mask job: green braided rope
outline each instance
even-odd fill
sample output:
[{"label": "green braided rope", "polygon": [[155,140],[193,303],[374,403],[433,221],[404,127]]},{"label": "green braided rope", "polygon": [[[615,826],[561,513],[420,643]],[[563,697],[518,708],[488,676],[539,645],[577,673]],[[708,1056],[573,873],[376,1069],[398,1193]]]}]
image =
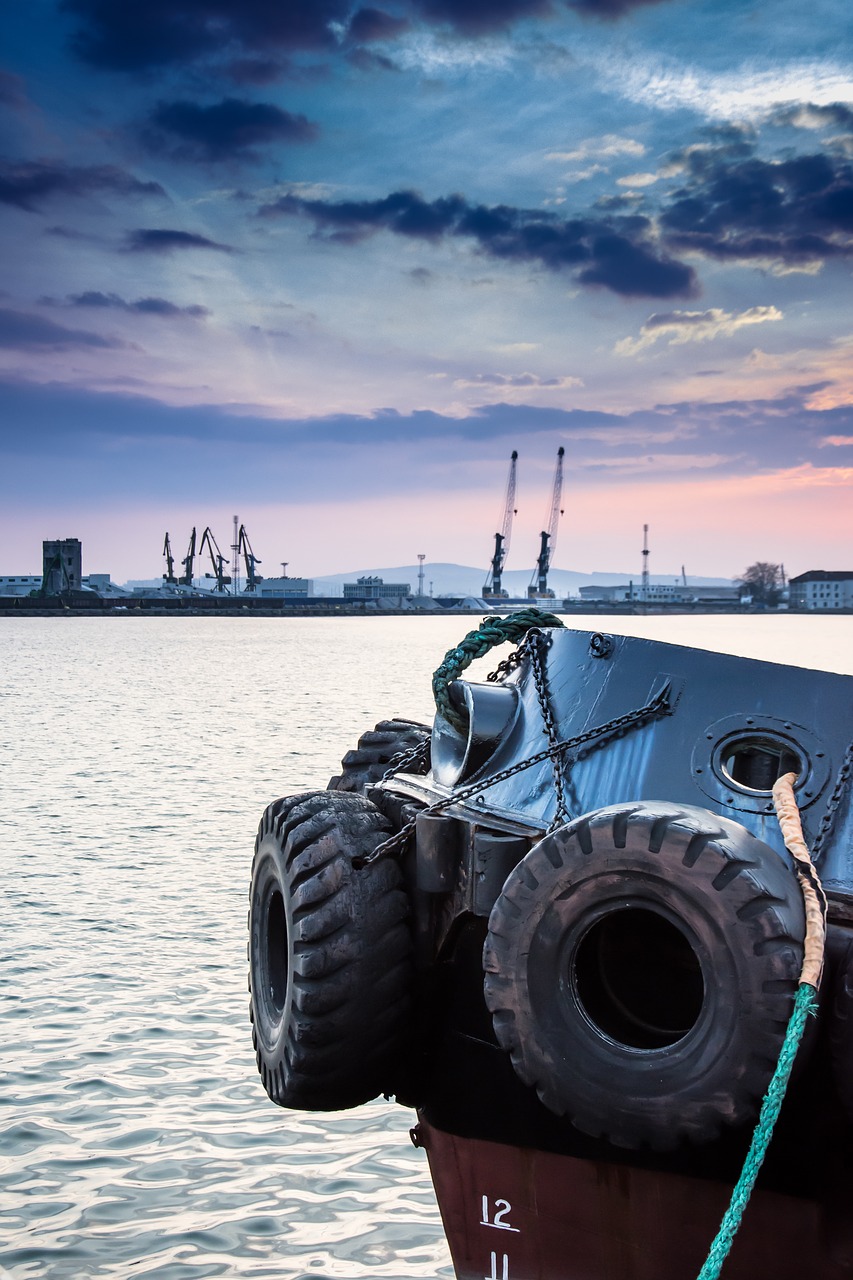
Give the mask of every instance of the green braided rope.
[{"label": "green braided rope", "polygon": [[799,988],[775,1071],[765,1096],[749,1150],[739,1179],[733,1191],[730,1202],[697,1280],[716,1280],[730,1250],[769,1145],[784,1098],[791,1071],[803,1034],[807,1017],[817,1013],[816,988],[810,984],[802,983]]},{"label": "green braided rope", "polygon": [[434,698],[437,711],[457,729],[464,728],[464,719],[453,706],[450,699],[449,686],[474,660],[485,655],[489,650],[502,643],[520,641],[529,630],[538,627],[564,627],[564,622],[554,614],[534,608],[526,608],[513,613],[504,618],[485,617],[476,631],[472,631],[454,648],[448,651],[440,665],[433,674],[432,685]]}]

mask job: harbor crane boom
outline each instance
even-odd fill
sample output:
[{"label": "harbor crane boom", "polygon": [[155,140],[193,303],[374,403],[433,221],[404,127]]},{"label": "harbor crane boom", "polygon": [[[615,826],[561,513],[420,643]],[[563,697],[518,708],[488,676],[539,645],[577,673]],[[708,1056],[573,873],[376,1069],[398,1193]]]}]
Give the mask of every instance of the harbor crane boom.
[{"label": "harbor crane boom", "polygon": [[554,592],[548,588],[547,578],[556,543],[559,518],[564,512],[560,505],[562,488],[564,448],[561,446],[558,450],[550,511],[547,530],[543,530],[540,535],[541,541],[540,551],[528,591],[528,598],[553,597]]},{"label": "harbor crane boom", "polygon": [[257,584],[264,579],[255,572],[255,565],[261,563],[260,559],[254,554],[244,525],[240,524],[237,540],[238,556],[242,551],[246,569],[246,592],[255,592]]},{"label": "harbor crane boom", "polygon": [[515,504],[517,460],[517,451],[512,451],[501,530],[495,533],[495,546],[488,577],[483,589],[483,594],[486,598],[503,597],[507,594],[502,587],[502,572],[509,549],[513,518],[517,511]]},{"label": "harbor crane boom", "polygon": [[191,588],[193,584],[193,573],[194,561],[196,553],[196,528],[193,527],[190,538],[187,556],[181,561],[184,568],[184,573],[178,580],[179,585],[183,585]]},{"label": "harbor crane boom", "polygon": [[163,553],[166,559],[167,566],[167,570],[163,577],[164,581],[170,585],[177,585],[177,579],[174,574],[174,559],[171,548],[168,530],[165,535],[165,539]]},{"label": "harbor crane boom", "polygon": [[204,531],[199,546],[199,554],[203,554],[206,546],[210,556],[214,574],[205,574],[205,577],[215,577],[217,585],[216,590],[223,594],[226,585],[231,583],[231,575],[225,573],[223,567],[227,562],[221,552],[209,526]]}]

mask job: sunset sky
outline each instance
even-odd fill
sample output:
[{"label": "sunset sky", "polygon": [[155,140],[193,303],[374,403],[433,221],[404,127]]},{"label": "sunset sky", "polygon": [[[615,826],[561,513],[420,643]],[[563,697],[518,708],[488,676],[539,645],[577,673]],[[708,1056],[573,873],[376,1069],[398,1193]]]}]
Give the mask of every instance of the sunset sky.
[{"label": "sunset sky", "polygon": [[561,569],[639,571],[643,522],[651,525],[652,571],[735,576],[754,560],[782,561],[791,575],[812,568],[853,568],[853,6],[835,0],[383,0],[364,8],[342,0],[28,0],[0,14],[0,217],[4,270],[0,288],[1,573],[40,572],[42,538],[80,536],[86,572],[110,572],[115,580],[160,575],[165,530],[183,555],[191,526],[210,525],[224,549],[236,511],[263,563],[310,575],[427,560],[487,564],[512,450],[519,450],[518,513],[508,569],[534,565],[558,447],[565,447],[564,513],[555,562]]}]

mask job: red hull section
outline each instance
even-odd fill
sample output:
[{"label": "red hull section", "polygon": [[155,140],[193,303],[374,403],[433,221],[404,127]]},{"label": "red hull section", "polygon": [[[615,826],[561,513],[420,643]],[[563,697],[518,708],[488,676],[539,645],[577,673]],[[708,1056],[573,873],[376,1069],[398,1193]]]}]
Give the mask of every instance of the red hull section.
[{"label": "red hull section", "polygon": [[[458,1280],[695,1280],[728,1203],[731,1188],[714,1182],[601,1161],[586,1160],[446,1134],[421,1120],[417,1133],[425,1148]],[[724,1269],[725,1280],[839,1280],[853,1276],[853,1209],[848,1203],[835,1216],[813,1201],[761,1190],[754,1193]]]}]

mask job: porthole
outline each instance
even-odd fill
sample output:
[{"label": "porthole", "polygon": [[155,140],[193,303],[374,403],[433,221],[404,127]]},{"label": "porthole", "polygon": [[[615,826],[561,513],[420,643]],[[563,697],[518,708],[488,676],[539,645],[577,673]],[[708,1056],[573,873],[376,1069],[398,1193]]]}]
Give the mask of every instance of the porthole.
[{"label": "porthole", "polygon": [[795,786],[797,802],[801,809],[815,803],[828,782],[831,761],[825,744],[812,731],[793,721],[749,711],[725,717],[709,725],[695,743],[691,759],[691,773],[697,789],[723,808],[762,814],[773,812],[772,788],[778,778],[788,773],[797,774]]},{"label": "porthole", "polygon": [[807,763],[792,743],[774,737],[750,734],[730,739],[722,745],[719,754],[719,768],[724,780],[740,789],[753,793],[770,795],[777,779],[785,774],[794,773],[800,778],[807,769]]}]

